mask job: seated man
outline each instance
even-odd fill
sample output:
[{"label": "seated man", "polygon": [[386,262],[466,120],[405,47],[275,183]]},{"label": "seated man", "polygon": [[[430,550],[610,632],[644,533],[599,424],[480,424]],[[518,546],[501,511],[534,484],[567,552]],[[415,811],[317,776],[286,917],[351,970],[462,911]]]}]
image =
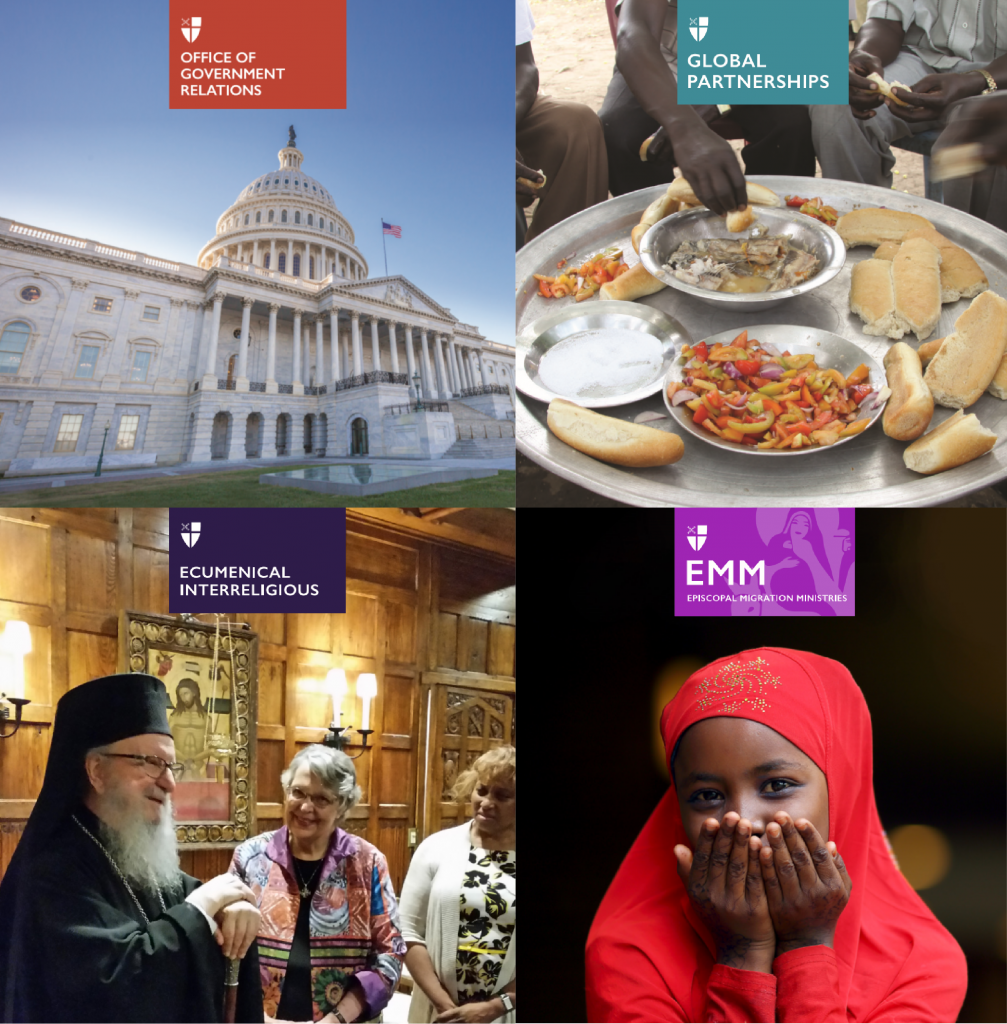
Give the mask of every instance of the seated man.
[{"label": "seated man", "polygon": [[[554,100],[538,94],[539,77],[531,46],[533,20],[528,0],[516,0],[517,12],[516,85],[517,161],[516,178],[541,183],[540,169],[545,176],[545,184],[538,189],[518,181],[516,186],[518,210],[518,247],[573,214],[605,200],[608,196],[607,170],[604,140],[598,116],[584,104]],[[531,224],[526,230],[524,210],[536,197],[540,200]]]},{"label": "seated man", "polygon": [[204,884],[180,871],[170,802],[177,765],[166,713],[167,697],[163,682],[146,674],[127,674],[96,679],[68,691],[58,703],[43,787],[0,887],[0,1011],[6,1021],[222,1021],[226,957],[242,958],[236,1020],[262,1022],[262,996],[255,950],[244,956],[258,931],[259,917],[251,891],[233,875],[223,874]]},{"label": "seated man", "polygon": [[[1004,5],[981,0],[871,0],[866,11],[868,16],[856,38],[850,57],[850,106],[810,106],[815,148],[825,177],[889,187],[895,160],[890,143],[910,135],[942,126],[953,103],[1007,85],[1007,32],[997,33],[998,12]],[[982,175],[947,183],[944,193],[945,202],[1003,227],[1007,227],[1007,179],[1002,172],[990,171]],[[909,104],[907,108],[884,99],[867,75],[877,73],[887,82],[904,82],[910,89],[895,88],[895,95]]]},{"label": "seated man", "polygon": [[[680,106],[677,102],[677,0],[621,0],[618,9],[617,66],[599,114],[605,132],[611,192],[616,195],[671,181],[677,164],[702,202],[715,212],[723,214],[747,204],[743,176],[732,147],[708,126],[719,114],[717,107]],[[815,158],[805,106],[748,105],[731,107],[730,117],[742,126],[749,141],[742,153],[747,174],[815,175]],[[640,159],[640,145],[660,127],[665,131],[652,143],[645,163]]]}]

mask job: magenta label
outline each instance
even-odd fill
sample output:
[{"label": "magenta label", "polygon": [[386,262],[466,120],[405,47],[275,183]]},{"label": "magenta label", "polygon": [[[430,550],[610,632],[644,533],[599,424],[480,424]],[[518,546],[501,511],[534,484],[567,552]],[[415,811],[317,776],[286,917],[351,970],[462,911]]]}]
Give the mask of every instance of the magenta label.
[{"label": "magenta label", "polygon": [[812,509],[777,509],[675,510],[675,614],[680,616],[755,615],[854,615],[854,509]]}]

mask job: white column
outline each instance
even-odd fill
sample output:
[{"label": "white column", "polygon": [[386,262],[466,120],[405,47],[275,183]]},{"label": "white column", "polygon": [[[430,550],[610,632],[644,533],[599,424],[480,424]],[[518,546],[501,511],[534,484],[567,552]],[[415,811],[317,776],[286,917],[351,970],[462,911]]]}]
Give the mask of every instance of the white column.
[{"label": "white column", "polygon": [[[275,377],[276,347],[276,333],[277,315],[281,305],[272,302],[269,306],[269,321],[267,351],[266,384],[266,393],[277,393],[278,389]],[[274,425],[273,446],[275,450],[275,417]]]},{"label": "white column", "polygon": [[327,383],[327,379],[325,367],[324,338],[324,318],[320,313],[316,318],[316,384],[320,386]]},{"label": "white column", "polygon": [[362,347],[359,326],[359,313],[354,310],[351,314],[352,341],[353,351],[353,376],[360,376],[363,372],[363,366]]},{"label": "white column", "polygon": [[294,309],[293,314],[294,318],[293,329],[293,385],[295,394],[303,394],[303,386],[301,378],[301,318],[304,310]]},{"label": "white column", "polygon": [[396,329],[396,322],[387,320],[389,341],[391,365],[391,371],[394,375],[400,373],[397,350]]},{"label": "white column", "polygon": [[276,246],[275,239],[270,239],[270,263],[269,268],[272,272],[276,272],[278,268],[277,263]]},{"label": "white column", "polygon": [[436,395],[430,361],[427,332],[426,329],[421,329],[422,365],[421,371],[424,397],[428,399],[434,399]]},{"label": "white column", "polygon": [[252,265],[258,265],[258,247],[259,243],[257,239],[253,241]]},{"label": "white column", "polygon": [[210,336],[205,370],[205,374],[217,377],[216,366],[217,348],[220,325],[222,306],[227,294],[217,291],[212,298],[213,304],[213,313],[210,330]]},{"label": "white column", "polygon": [[124,300],[109,361],[110,374],[106,374],[104,382],[111,383],[110,375],[118,379],[128,381],[130,376],[130,368],[128,364],[129,355],[127,342],[134,304],[140,294],[139,290],[125,289],[124,294]]},{"label": "white column", "polygon": [[237,379],[235,383],[236,391],[248,391],[248,376],[247,372],[250,312],[254,300],[250,297],[242,297],[242,316],[237,369]]},{"label": "white column", "polygon": [[435,359],[438,381],[438,397],[443,400],[451,397],[450,387],[448,382],[442,348],[443,336],[438,333],[434,333],[434,343]]},{"label": "white column", "polygon": [[285,274],[293,276],[293,240],[288,238],[287,249],[287,255],[285,265]]},{"label": "white column", "polygon": [[302,375],[303,381],[306,386],[310,386],[311,382],[311,327],[315,318],[309,317],[305,323],[305,329],[302,336],[303,356],[303,370]]},{"label": "white column", "polygon": [[450,340],[449,351],[453,371],[458,384],[458,391],[459,395],[465,386],[463,381],[459,358],[458,346],[455,338],[452,336]]},{"label": "white column", "polygon": [[342,332],[341,345],[343,371],[341,379],[349,378],[352,374],[351,339],[351,335],[348,328],[344,328]]},{"label": "white column", "polygon": [[416,373],[416,365],[413,347],[412,324],[405,324],[405,345],[407,364],[407,372],[409,391],[410,398],[416,398],[416,390],[413,378]]},{"label": "white column", "polygon": [[487,365],[483,352],[480,350],[478,354],[482,372],[482,383],[487,386],[491,384],[491,381],[489,377]]},{"label": "white column", "polygon": [[370,327],[372,350],[373,371],[381,371],[378,335],[378,321],[373,315],[370,319]]},{"label": "white column", "polygon": [[339,337],[338,332],[338,308],[332,308],[329,312],[329,319],[331,346],[331,372],[329,378],[329,383],[341,378]]}]

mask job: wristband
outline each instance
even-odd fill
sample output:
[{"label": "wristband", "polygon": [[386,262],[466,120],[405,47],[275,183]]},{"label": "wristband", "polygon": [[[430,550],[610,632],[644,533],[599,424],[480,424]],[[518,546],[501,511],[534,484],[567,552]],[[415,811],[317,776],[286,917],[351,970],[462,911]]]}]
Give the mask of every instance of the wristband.
[{"label": "wristband", "polygon": [[981,74],[985,79],[989,86],[979,95],[986,95],[998,90],[998,87],[996,82],[992,75],[985,69],[975,69],[977,73]]},{"label": "wristband", "polygon": [[514,1004],[506,992],[501,992],[496,995],[501,1001],[504,1007],[506,1013],[512,1012],[514,1008]]}]

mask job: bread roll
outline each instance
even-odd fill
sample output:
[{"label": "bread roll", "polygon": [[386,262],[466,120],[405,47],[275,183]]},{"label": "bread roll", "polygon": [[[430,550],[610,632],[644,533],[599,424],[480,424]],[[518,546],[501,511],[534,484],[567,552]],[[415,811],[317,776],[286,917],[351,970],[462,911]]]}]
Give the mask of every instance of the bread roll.
[{"label": "bread roll", "polygon": [[905,465],[911,470],[923,474],[933,474],[968,462],[991,450],[996,443],[997,435],[981,426],[975,414],[966,415],[960,409],[940,425],[907,447],[903,453]]},{"label": "bread roll", "polygon": [[747,205],[742,211],[733,211],[726,216],[726,225],[729,232],[735,233],[740,232],[746,229],[755,222],[755,216],[751,205]]},{"label": "bread roll", "polygon": [[987,392],[1000,399],[1007,399],[1007,353],[1006,351],[992,380],[987,389]]},{"label": "bread roll", "polygon": [[906,107],[911,106],[911,104],[901,99],[892,92],[892,88],[897,87],[904,89],[908,91],[912,91],[908,86],[896,81],[890,84],[884,80],[880,74],[875,72],[868,75],[867,78],[876,83],[881,94],[898,105]]},{"label": "bread roll", "polygon": [[930,178],[934,181],[939,181],[973,175],[985,169],[988,163],[982,158],[983,147],[981,143],[974,142],[936,150],[932,155]]},{"label": "bread roll", "polygon": [[892,210],[876,208],[866,208],[853,211],[840,217],[835,226],[835,230],[839,233],[848,249],[860,245],[868,245],[876,247],[887,241],[896,241],[901,242],[909,231],[933,226],[929,221],[919,215]]},{"label": "bread roll", "polygon": [[678,435],[640,424],[628,422],[594,412],[561,398],[554,398],[549,405],[547,415],[548,426],[555,436],[577,450],[598,459],[619,465],[640,468],[666,465],[678,461],[684,453],[684,443]]},{"label": "bread roll", "polygon": [[[747,192],[749,203],[756,205],[779,207],[783,206],[784,202],[776,193],[762,185],[746,181]],[[668,186],[667,193],[669,198],[682,202],[687,202],[693,205],[702,205],[685,177],[678,177]]]},{"label": "bread roll", "polygon": [[945,337],[931,341],[919,345],[917,352],[923,367],[926,367],[939,350],[945,339]]},{"label": "bread roll", "polygon": [[976,297],[955,323],[955,331],[945,339],[943,344],[928,365],[924,378],[937,403],[953,408],[965,408],[974,403],[991,383],[999,368],[1007,347],[1007,301],[989,290]]},{"label": "bread roll", "polygon": [[541,175],[543,180],[541,182],[537,182],[525,177],[518,177],[517,179],[518,183],[525,185],[534,189],[539,190],[545,186],[546,182],[546,176],[540,169],[537,174]]},{"label": "bread roll", "polygon": [[908,441],[919,437],[930,423],[934,409],[934,400],[923,380],[921,363],[916,351],[904,342],[899,341],[890,348],[884,359],[888,387],[893,391],[884,410],[882,421],[884,433],[897,440]]},{"label": "bread roll", "polygon": [[895,302],[895,312],[922,341],[932,333],[940,318],[941,306],[940,266],[941,256],[937,248],[924,238],[905,240],[891,263]]},{"label": "bread roll", "polygon": [[882,259],[890,261],[894,259],[901,246],[901,242],[883,242],[876,250],[873,257],[875,259]]},{"label": "bread roll", "polygon": [[972,298],[988,288],[988,279],[976,261],[966,250],[952,242],[933,228],[923,228],[908,232],[903,244],[917,238],[925,239],[938,248],[941,254],[940,277],[942,303],[954,302],[961,298]]},{"label": "bread roll", "polygon": [[850,306],[852,312],[860,316],[865,322],[864,333],[899,338],[905,333],[906,325],[895,315],[895,303],[891,261],[868,259],[853,266],[851,277]]},{"label": "bread roll", "polygon": [[676,200],[669,198],[666,193],[656,199],[645,209],[637,226],[632,229],[631,238],[634,249],[639,253],[639,246],[642,236],[650,227],[671,214],[677,212],[679,204]]},{"label": "bread roll", "polygon": [[642,263],[638,263],[615,279],[602,285],[599,291],[600,298],[630,301],[655,293],[666,287],[664,283],[650,274]]}]

